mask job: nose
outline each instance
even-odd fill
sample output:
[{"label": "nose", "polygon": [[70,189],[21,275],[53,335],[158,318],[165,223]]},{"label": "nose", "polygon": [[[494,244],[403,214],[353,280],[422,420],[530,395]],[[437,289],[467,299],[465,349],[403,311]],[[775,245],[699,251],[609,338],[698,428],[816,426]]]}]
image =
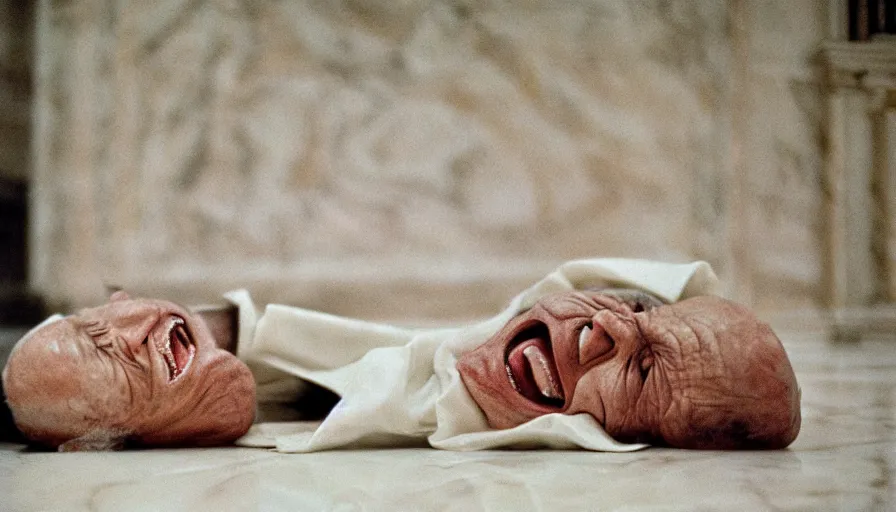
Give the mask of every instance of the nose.
[{"label": "nose", "polygon": [[615,345],[615,341],[607,331],[605,325],[612,320],[613,315],[607,310],[600,310],[592,318],[590,324],[585,326],[580,333],[579,338],[579,363],[584,365],[603,356],[612,350]]},{"label": "nose", "polygon": [[604,309],[597,312],[592,316],[591,331],[584,339],[580,339],[580,350],[579,354],[580,364],[585,364],[603,356],[615,348],[626,353],[636,350],[642,345],[640,332],[633,319],[619,314],[608,309]]},{"label": "nose", "polygon": [[121,337],[132,350],[143,344],[150,331],[159,321],[161,314],[158,308],[150,304],[135,302],[124,303],[115,313],[115,317],[110,322],[117,335]]}]

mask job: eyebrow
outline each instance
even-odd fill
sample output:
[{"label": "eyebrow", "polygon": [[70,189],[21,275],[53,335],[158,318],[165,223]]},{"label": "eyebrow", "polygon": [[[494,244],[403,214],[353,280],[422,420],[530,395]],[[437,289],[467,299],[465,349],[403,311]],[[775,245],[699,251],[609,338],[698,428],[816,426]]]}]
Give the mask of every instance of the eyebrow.
[{"label": "eyebrow", "polygon": [[564,315],[558,314],[557,309],[551,305],[540,302],[543,309],[553,316],[563,321],[590,314],[592,310],[606,308],[600,304],[591,304],[587,301],[591,298],[584,294],[584,290],[570,290],[570,293],[562,297],[561,300],[569,303],[575,306],[575,311],[571,311],[568,315]]},{"label": "eyebrow", "polygon": [[87,355],[84,350],[82,343],[85,337],[90,346],[97,347],[95,337],[90,332],[87,327],[91,322],[86,322],[78,318],[79,314],[74,314],[67,317],[66,318],[70,320],[76,335],[80,340],[75,342],[79,355],[83,357]]}]

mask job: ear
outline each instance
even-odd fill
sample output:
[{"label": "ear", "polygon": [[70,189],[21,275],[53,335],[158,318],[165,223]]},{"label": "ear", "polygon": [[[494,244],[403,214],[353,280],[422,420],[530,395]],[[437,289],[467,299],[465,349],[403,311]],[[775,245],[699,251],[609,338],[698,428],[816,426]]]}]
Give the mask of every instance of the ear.
[{"label": "ear", "polygon": [[123,290],[118,290],[113,292],[110,296],[109,300],[110,302],[121,301],[130,299],[129,295]]},{"label": "ear", "polygon": [[115,432],[104,430],[95,430],[77,438],[72,439],[61,444],[58,448],[58,452],[93,451],[117,451],[123,449],[128,436],[121,432]]}]

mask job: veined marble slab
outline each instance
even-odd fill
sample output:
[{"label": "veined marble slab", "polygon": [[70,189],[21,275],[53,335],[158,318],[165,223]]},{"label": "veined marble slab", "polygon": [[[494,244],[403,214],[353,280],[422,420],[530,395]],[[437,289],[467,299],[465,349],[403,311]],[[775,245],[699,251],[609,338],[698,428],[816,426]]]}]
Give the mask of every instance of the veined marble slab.
[{"label": "veined marble slab", "polygon": [[[179,288],[181,301],[210,300],[234,285],[264,289],[268,300],[358,317],[368,312],[347,300],[335,310],[317,289],[348,274],[362,278],[347,294],[376,287],[391,294],[378,314],[414,308],[419,301],[407,288],[434,296],[459,281],[472,284],[461,295],[489,295],[493,280],[530,282],[566,259],[595,256],[711,261],[737,300],[774,311],[784,306],[815,306],[823,296],[821,140],[819,128],[824,112],[811,64],[823,35],[824,1],[748,2],[710,0],[517,2],[433,0],[341,2],[86,1],[37,3],[30,285],[53,305],[81,307],[102,299],[106,283],[137,291]],[[490,314],[507,300],[479,300],[466,313]]]},{"label": "veined marble slab", "polygon": [[136,452],[58,454],[25,452],[20,445],[0,446],[0,510],[275,510],[751,510],[892,510],[896,505],[893,471],[896,454],[896,352],[892,340],[870,340],[854,345],[830,345],[820,332],[784,336],[803,391],[803,428],[800,436],[789,450],[762,452],[719,452],[653,449],[627,454],[568,451],[498,451],[459,453],[422,449],[339,451],[300,455],[239,448],[155,450]]}]

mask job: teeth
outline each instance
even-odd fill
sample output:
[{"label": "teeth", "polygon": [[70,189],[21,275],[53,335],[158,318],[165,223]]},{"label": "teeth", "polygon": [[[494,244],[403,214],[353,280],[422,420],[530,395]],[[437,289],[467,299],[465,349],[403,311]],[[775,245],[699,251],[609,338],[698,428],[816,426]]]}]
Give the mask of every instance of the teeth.
[{"label": "teeth", "polygon": [[581,353],[590,336],[592,331],[591,327],[586,325],[583,328],[580,333],[578,342],[579,348],[579,352]]},{"label": "teeth", "polygon": [[534,346],[530,346],[524,349],[523,354],[528,361],[532,369],[532,373],[540,392],[547,398],[556,399],[563,399],[562,395],[559,391],[559,386],[555,381],[548,362],[544,355],[538,347]]},{"label": "teeth", "polygon": [[505,369],[510,382],[515,390],[518,392],[521,392],[520,388],[513,376],[512,371],[509,365],[505,365]]},{"label": "teeth", "polygon": [[168,366],[171,380],[179,376],[180,372],[177,367],[173,353],[171,349],[171,335],[175,327],[184,324],[184,321],[179,318],[175,317],[171,319],[167,330],[165,342],[163,346],[157,346],[158,350],[162,353]]},{"label": "teeth", "polygon": [[165,354],[166,361],[168,364],[172,379],[173,378],[177,377],[179,373],[175,362],[174,357],[169,347],[166,347]]}]

